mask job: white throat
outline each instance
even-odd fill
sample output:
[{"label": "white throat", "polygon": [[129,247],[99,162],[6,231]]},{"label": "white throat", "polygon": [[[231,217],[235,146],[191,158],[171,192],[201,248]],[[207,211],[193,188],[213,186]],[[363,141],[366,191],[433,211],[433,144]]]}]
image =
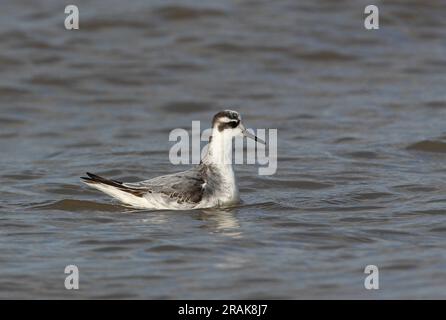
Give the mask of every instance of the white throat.
[{"label": "white throat", "polygon": [[224,170],[228,170],[232,171],[232,136],[229,130],[218,131],[215,127],[212,132],[212,137],[210,142],[208,146],[208,150],[206,155],[203,159],[203,163],[209,165],[213,165]]},{"label": "white throat", "polygon": [[232,135],[230,130],[217,131],[219,130],[214,127],[211,140],[208,146],[207,153],[203,159],[202,164],[208,167],[211,172],[215,172],[209,176],[207,183],[211,189],[216,191],[216,197],[212,196],[212,200],[220,205],[221,204],[229,204],[239,202],[239,194],[235,175],[232,164]]}]

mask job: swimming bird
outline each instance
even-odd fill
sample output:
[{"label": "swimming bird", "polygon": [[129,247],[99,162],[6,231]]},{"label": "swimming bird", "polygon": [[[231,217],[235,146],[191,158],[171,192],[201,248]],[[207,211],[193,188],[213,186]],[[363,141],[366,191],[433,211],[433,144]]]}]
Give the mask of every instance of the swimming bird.
[{"label": "swimming bird", "polygon": [[155,209],[174,209],[178,210],[187,209],[221,207],[233,205],[240,201],[239,193],[232,163],[232,139],[236,136],[242,135],[266,145],[264,141],[247,131],[241,121],[241,116],[237,111],[225,110],[214,115],[212,123],[212,132],[206,155],[202,158],[200,164],[186,171],[157,177],[151,179],[133,183],[125,183],[115,180],[107,179],[87,172],[87,177],[81,177],[86,184],[103,192],[117,199],[125,204],[136,208]]}]

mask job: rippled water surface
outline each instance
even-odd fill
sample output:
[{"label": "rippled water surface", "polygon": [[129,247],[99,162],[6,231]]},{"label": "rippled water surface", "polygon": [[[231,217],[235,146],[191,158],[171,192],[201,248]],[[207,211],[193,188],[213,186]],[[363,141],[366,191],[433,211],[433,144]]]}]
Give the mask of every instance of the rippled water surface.
[{"label": "rippled water surface", "polygon": [[[363,24],[365,1],[77,1],[81,18],[78,32],[63,29],[64,5],[59,1],[21,1],[3,0],[0,15],[0,298],[13,298],[446,298],[446,168],[446,40],[445,3],[441,1],[379,1],[381,30],[365,31]],[[185,169],[168,163],[169,133],[172,128],[190,128],[192,119],[207,125],[215,112],[228,107],[240,111],[250,128],[278,128],[278,172],[272,176],[258,176],[256,166],[236,166],[243,203],[233,209],[197,211],[134,211],[113,202],[105,195],[81,185],[79,178],[87,170],[117,179],[133,181]],[[380,267],[380,291],[364,290],[364,267],[370,263]],[[64,268],[73,263],[80,269],[80,290],[64,290]]]}]

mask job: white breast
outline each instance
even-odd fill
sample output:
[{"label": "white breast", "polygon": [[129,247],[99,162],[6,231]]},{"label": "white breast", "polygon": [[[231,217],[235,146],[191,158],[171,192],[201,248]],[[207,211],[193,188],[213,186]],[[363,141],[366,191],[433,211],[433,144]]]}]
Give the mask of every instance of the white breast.
[{"label": "white breast", "polygon": [[221,166],[215,166],[210,170],[214,171],[209,175],[206,183],[204,187],[205,188],[202,201],[200,203],[197,208],[211,207],[218,206],[223,206],[238,203],[240,199],[239,196],[239,192],[236,181],[235,175],[231,165],[223,165]]}]

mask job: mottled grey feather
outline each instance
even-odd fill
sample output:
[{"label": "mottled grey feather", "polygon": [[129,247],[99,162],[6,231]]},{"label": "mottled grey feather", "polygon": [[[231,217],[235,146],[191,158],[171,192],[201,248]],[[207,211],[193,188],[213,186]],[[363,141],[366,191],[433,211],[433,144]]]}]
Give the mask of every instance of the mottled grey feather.
[{"label": "mottled grey feather", "polygon": [[200,202],[203,196],[204,189],[202,185],[206,183],[206,174],[204,168],[200,165],[187,171],[161,176],[152,179],[134,183],[124,183],[123,185],[130,188],[142,190],[149,193],[155,193],[167,195],[171,198],[176,199],[178,203],[196,203]]}]

